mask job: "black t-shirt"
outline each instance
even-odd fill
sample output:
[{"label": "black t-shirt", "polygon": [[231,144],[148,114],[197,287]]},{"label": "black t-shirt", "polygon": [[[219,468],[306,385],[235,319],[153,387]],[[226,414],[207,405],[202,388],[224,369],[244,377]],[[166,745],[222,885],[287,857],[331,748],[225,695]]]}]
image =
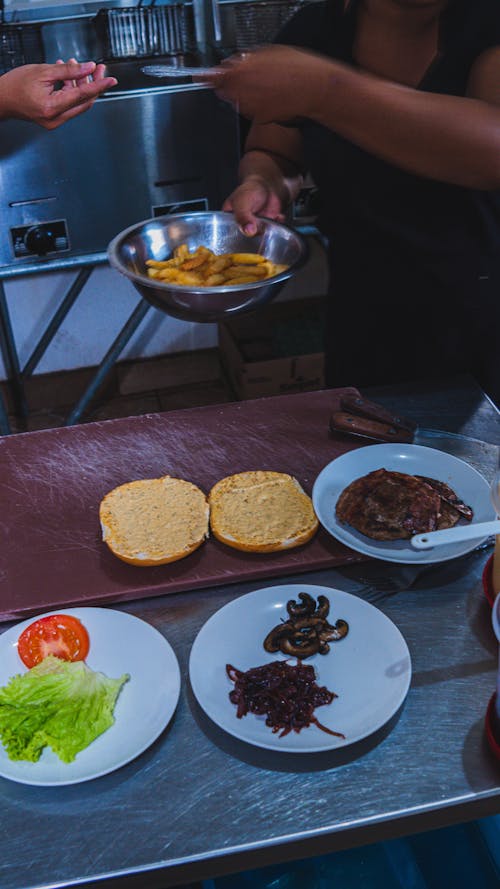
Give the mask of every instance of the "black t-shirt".
[{"label": "black t-shirt", "polygon": [[[485,263],[500,261],[500,191],[484,191],[460,187],[409,173],[371,154],[335,133],[308,120],[301,127],[307,166],[320,192],[322,210],[320,218],[321,227],[334,241],[345,249],[367,243],[390,251],[403,250],[418,257],[419,268],[427,260],[466,264],[480,275]],[[489,47],[500,44],[500,0],[453,0],[442,17],[440,32],[440,52],[417,88],[424,91],[464,96],[471,66],[480,54]],[[328,2],[310,3],[287,23],[276,38],[276,42],[312,49],[355,66],[352,54],[359,0],[352,0],[346,12],[343,0],[328,0]]]}]

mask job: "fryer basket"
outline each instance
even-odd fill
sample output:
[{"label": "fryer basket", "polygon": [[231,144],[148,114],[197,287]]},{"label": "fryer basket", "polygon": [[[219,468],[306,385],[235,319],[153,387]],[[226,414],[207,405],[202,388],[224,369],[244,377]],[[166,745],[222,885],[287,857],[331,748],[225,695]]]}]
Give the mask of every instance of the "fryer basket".
[{"label": "fryer basket", "polygon": [[253,2],[224,2],[220,4],[221,31],[224,48],[233,51],[245,51],[262,44],[271,43],[282,26],[304,5],[307,0],[253,0]]},{"label": "fryer basket", "polygon": [[191,4],[186,3],[160,6],[139,7],[120,7],[100,10],[94,21],[96,32],[103,48],[103,58],[108,60],[181,54],[192,51],[195,47],[194,18]]},{"label": "fryer basket", "polygon": [[44,62],[44,53],[40,27],[31,25],[27,26],[1,24],[0,29],[0,74],[3,74],[21,65],[39,63]]}]

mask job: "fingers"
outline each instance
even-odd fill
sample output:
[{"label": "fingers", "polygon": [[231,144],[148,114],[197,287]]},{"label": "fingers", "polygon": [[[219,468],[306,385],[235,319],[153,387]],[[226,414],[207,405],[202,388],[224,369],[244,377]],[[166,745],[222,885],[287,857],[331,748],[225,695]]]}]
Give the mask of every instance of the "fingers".
[{"label": "fingers", "polygon": [[232,211],[241,230],[245,234],[249,236],[257,235],[258,227],[258,221],[250,206],[249,197],[244,191],[234,193],[231,200],[232,206]]},{"label": "fingers", "polygon": [[82,88],[86,84],[90,85],[97,84],[97,88],[85,92],[85,98],[95,97],[107,89],[112,87],[118,84],[116,78],[106,76],[106,66],[101,63],[89,62],[79,63],[73,58],[64,63],[60,58],[54,66],[47,66],[48,81],[62,81],[65,88],[78,87]]},{"label": "fingers", "polygon": [[94,82],[98,82],[104,80],[106,77],[106,65],[101,63],[97,64],[97,65],[92,78]]},{"label": "fingers", "polygon": [[92,75],[96,68],[96,62],[87,62],[79,63],[74,58],[66,62],[59,60],[53,65],[46,66],[46,79],[50,80],[75,81]]},{"label": "fingers", "polygon": [[49,106],[40,122],[42,126],[52,129],[58,126],[65,121],[78,115],[90,109],[97,97],[117,83],[116,78],[104,77],[96,82],[84,80],[74,86],[66,85],[62,89],[52,92]]}]

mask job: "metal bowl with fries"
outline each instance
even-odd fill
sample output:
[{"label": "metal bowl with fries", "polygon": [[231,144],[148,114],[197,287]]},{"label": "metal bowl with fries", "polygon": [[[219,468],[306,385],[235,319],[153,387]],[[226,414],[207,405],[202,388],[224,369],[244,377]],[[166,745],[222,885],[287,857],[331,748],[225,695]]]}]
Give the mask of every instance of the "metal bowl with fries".
[{"label": "metal bowl with fries", "polygon": [[291,227],[261,218],[258,234],[252,237],[243,235],[231,213],[206,211],[157,217],[139,223],[118,234],[107,247],[110,265],[129,279],[146,301],[169,315],[189,321],[214,322],[226,316],[251,310],[268,302],[278,294],[284,284],[304,262],[308,254],[305,239]]}]

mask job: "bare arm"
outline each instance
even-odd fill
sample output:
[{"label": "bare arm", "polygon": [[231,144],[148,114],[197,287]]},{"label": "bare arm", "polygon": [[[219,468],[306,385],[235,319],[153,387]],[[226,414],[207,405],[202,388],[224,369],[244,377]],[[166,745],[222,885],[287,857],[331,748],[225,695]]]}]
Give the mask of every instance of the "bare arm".
[{"label": "bare arm", "polygon": [[300,117],[312,120],[338,133],[371,153],[415,174],[467,187],[489,189],[500,188],[500,47],[489,50],[477,60],[471,73],[467,97],[459,97],[425,92],[378,77],[316,54],[283,46],[272,46],[248,54],[228,66],[213,84],[222,98],[238,103],[241,113],[259,123],[281,122]]},{"label": "bare arm", "polygon": [[419,91],[338,65],[335,70],[324,76],[323,96],[329,91],[332,100],[313,104],[311,117],[315,121],[335,130],[364,149],[407,170],[426,177],[471,188],[495,189],[500,187],[500,48],[479,57],[470,77],[467,97],[458,97]]}]

